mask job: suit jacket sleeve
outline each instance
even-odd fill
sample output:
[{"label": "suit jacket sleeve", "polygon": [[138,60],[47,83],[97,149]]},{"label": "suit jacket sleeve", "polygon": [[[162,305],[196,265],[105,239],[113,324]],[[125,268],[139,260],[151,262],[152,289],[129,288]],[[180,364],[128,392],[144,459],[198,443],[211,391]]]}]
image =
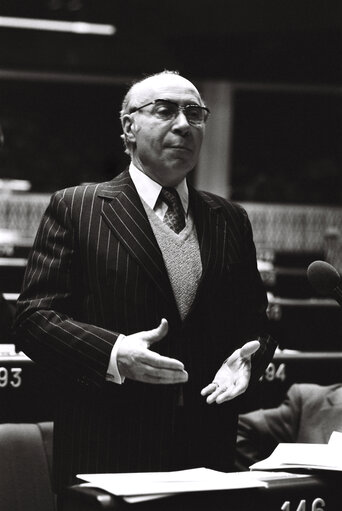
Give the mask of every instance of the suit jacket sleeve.
[{"label": "suit jacket sleeve", "polygon": [[251,384],[257,383],[273,357],[277,344],[269,333],[269,324],[267,314],[267,295],[258,270],[256,252],[251,224],[245,209],[241,208],[244,215],[244,238],[243,243],[245,256],[244,267],[244,271],[242,275],[241,292],[244,297],[244,310],[242,316],[244,319],[240,326],[242,339],[246,342],[250,340],[258,339],[260,342],[260,348],[252,357],[252,361]]},{"label": "suit jacket sleeve", "polygon": [[52,198],[40,225],[28,262],[23,285],[23,289],[18,301],[15,325],[15,337],[17,345],[33,360],[43,366],[60,379],[61,383],[66,380],[76,382],[86,386],[90,385],[101,386],[104,382],[111,351],[119,334],[80,320],[80,304],[85,295],[79,275],[80,259],[75,231],[69,216],[69,209],[62,192],[57,192]]},{"label": "suit jacket sleeve", "polygon": [[[269,323],[267,315],[267,309],[268,303],[267,294],[257,267],[256,249],[254,244],[252,228],[247,212],[242,206],[236,203],[227,201],[221,197],[205,192],[204,194],[221,206],[229,229],[229,236],[230,242],[229,253],[231,268],[231,274],[236,288],[234,304],[237,318],[239,318],[238,329],[239,347],[249,341],[257,339],[260,343],[260,348],[252,357],[250,387],[255,387],[273,357],[277,344],[269,333]],[[249,396],[245,395],[241,400],[241,407],[245,409]]]},{"label": "suit jacket sleeve", "polygon": [[247,413],[239,416],[237,441],[236,460],[236,465],[238,470],[247,470],[250,465],[267,457],[273,452],[278,443],[296,442],[300,421],[302,406],[302,398],[299,385],[293,384],[290,388],[284,400],[278,407],[270,409],[262,409]]}]

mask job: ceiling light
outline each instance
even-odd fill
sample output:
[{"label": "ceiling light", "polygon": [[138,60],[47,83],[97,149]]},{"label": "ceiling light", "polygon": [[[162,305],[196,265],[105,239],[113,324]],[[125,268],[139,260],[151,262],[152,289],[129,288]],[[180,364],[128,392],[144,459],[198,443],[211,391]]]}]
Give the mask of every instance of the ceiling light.
[{"label": "ceiling light", "polygon": [[76,33],[77,34],[88,34],[110,36],[116,33],[116,29],[113,25],[82,22],[60,21],[41,19],[22,18],[12,17],[6,17],[0,16],[0,26],[3,27],[24,29],[41,30]]}]

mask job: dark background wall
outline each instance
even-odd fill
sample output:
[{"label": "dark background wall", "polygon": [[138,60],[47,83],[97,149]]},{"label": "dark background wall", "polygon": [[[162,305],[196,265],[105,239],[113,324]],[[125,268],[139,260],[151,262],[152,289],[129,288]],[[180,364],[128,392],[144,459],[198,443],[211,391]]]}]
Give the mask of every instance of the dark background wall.
[{"label": "dark background wall", "polygon": [[132,79],[164,69],[176,69],[200,85],[205,80],[223,80],[234,84],[234,114],[231,163],[232,196],[238,200],[341,204],[341,154],[342,8],[339,0],[192,0],[186,1],[124,0],[4,0],[0,4],[0,15],[113,24],[117,32],[110,37],[0,28],[0,119],[4,127],[6,144],[0,156],[0,177],[30,179],[33,191],[46,192],[81,182],[107,179],[125,167],[128,161],[122,150],[118,114],[123,94]]},{"label": "dark background wall", "polygon": [[24,30],[0,29],[0,63],[3,67],[48,70],[78,71],[104,74],[136,75],[158,71],[163,67],[175,68],[194,77],[225,77],[231,80],[341,83],[341,39],[342,17],[341,1],[337,0],[177,0],[170,1],[150,0],[24,0],[1,0],[0,15],[32,17],[113,24],[117,30],[113,37],[71,35]]}]

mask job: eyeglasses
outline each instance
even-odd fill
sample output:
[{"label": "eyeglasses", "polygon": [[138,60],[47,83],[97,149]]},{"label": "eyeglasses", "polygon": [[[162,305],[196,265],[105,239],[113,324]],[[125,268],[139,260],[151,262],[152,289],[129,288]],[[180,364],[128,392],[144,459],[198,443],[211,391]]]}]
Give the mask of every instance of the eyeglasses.
[{"label": "eyeglasses", "polygon": [[174,120],[178,116],[180,111],[183,112],[189,124],[196,126],[202,126],[206,122],[210,112],[208,108],[195,104],[190,104],[183,106],[169,100],[157,99],[137,108],[133,108],[130,113],[134,113],[148,106],[153,105],[153,109],[151,110],[151,114],[162,121],[167,121]]}]

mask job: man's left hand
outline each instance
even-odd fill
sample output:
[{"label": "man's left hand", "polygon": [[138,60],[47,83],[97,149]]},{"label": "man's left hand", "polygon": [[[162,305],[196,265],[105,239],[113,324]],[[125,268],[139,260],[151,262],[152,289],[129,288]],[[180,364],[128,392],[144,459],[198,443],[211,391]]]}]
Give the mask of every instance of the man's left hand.
[{"label": "man's left hand", "polygon": [[206,402],[210,404],[215,402],[219,404],[232,399],[245,392],[249,383],[251,372],[251,356],[259,349],[260,345],[259,341],[254,340],[246,343],[244,346],[234,351],[230,357],[226,360],[216,374],[212,382],[201,391],[201,396],[207,396]]}]

